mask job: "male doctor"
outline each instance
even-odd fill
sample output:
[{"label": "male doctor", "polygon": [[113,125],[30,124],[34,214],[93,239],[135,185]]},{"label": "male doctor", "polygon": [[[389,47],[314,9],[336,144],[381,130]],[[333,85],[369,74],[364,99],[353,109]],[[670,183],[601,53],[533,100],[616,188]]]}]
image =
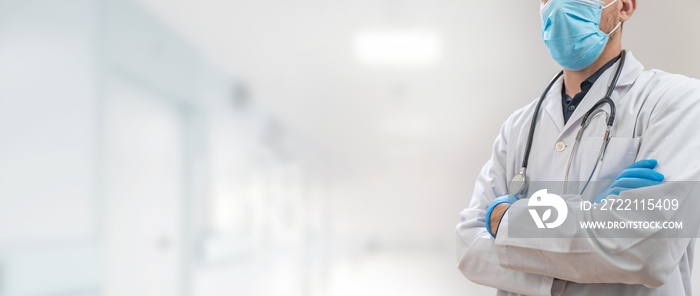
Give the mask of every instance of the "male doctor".
[{"label": "male doctor", "polygon": [[[691,274],[695,241],[693,236],[664,238],[655,237],[656,232],[633,228],[625,238],[586,236],[585,230],[547,229],[555,234],[549,238],[520,238],[512,233],[523,221],[508,213],[528,208],[528,196],[515,196],[509,189],[510,180],[521,171],[532,120],[538,121],[533,135],[526,176],[532,181],[564,181],[570,153],[584,116],[606,93],[623,55],[621,43],[622,24],[631,18],[637,6],[637,0],[541,0],[542,36],[551,56],[563,69],[563,75],[556,80],[544,97],[537,118],[533,118],[538,99],[514,113],[507,119],[494,143],[492,155],[478,177],[469,207],[460,213],[460,221],[456,228],[458,267],[465,276],[474,282],[499,289],[497,295],[691,295]],[[676,183],[680,181],[700,181],[700,130],[700,81],[656,70],[645,70],[630,52],[626,52],[626,61],[611,96],[617,111],[604,159],[597,164],[600,144],[605,128],[605,117],[597,116],[582,139],[568,173],[570,180],[585,181],[596,164],[593,180],[620,180],[588,197],[566,197],[566,206],[574,211],[584,198],[597,203],[616,196],[642,200],[653,194],[658,197],[671,195],[682,203],[700,198]],[[581,221],[597,217],[628,218],[648,218],[651,213],[628,212],[621,213],[588,215],[569,213],[568,221]],[[686,228],[696,227],[699,222],[694,208],[683,212],[688,218]],[[682,213],[653,213],[666,220]],[[606,104],[597,108],[610,111]]]}]

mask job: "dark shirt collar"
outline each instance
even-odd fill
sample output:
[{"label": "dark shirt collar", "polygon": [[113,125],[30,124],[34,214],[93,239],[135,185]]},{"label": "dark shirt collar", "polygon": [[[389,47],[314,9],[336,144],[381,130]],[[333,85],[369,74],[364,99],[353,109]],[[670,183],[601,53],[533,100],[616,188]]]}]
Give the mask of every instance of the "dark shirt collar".
[{"label": "dark shirt collar", "polygon": [[581,83],[580,87],[582,92],[588,92],[597,79],[608,69],[614,65],[620,58],[621,56],[619,55],[614,58],[604,65],[588,78]]},{"label": "dark shirt collar", "polygon": [[596,81],[604,72],[615,64],[619,60],[621,56],[619,55],[614,58],[604,65],[580,84],[581,91],[572,98],[566,94],[565,84],[562,84],[561,92],[562,102],[562,107],[564,120],[565,124],[574,112],[576,108],[580,103],[586,95]]}]

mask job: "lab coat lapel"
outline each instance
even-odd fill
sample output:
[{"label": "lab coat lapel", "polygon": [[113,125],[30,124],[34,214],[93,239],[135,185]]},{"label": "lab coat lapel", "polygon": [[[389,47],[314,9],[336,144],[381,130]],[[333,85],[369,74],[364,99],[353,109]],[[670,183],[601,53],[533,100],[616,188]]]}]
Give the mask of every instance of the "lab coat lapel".
[{"label": "lab coat lapel", "polygon": [[555,83],[547,94],[543,103],[542,108],[547,117],[555,128],[558,133],[561,133],[564,127],[564,123],[562,105],[561,100],[561,94],[563,82],[563,75]]},{"label": "lab coat lapel", "polygon": [[[618,62],[603,73],[596,81],[579,105],[562,129],[561,134],[569,133],[571,129],[578,130],[585,114],[601,99],[604,98],[615,72],[620,62]],[[643,70],[643,66],[639,61],[635,59],[631,52],[628,51],[625,64],[620,77],[611,98],[616,104],[621,98],[621,92],[625,92],[628,88],[637,78]],[[561,102],[559,102],[559,116],[563,117],[561,109]],[[610,110],[606,107],[603,107],[606,111]]]}]

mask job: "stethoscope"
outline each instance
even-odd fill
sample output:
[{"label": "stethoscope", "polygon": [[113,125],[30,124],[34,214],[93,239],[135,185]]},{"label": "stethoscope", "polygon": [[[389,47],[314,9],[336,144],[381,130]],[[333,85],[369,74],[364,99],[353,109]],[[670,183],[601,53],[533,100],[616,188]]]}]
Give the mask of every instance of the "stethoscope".
[{"label": "stethoscope", "polygon": [[[611,96],[617,84],[625,62],[626,56],[626,52],[624,49],[621,53],[620,61],[612,81],[604,98],[598,101],[584,116],[569,157],[566,172],[564,184],[564,193],[566,193],[566,187],[568,182],[569,172],[576,149],[579,143],[584,131],[590,123],[591,119],[601,112],[606,113],[600,107],[606,104],[610,106],[610,112],[606,119],[607,123],[605,132],[599,153],[592,171],[589,176],[587,181],[580,193],[582,195],[591,180],[594,173],[598,165],[603,159],[607,146],[610,140],[610,131],[615,119],[616,108]],[[547,94],[558,79],[563,75],[563,70],[553,78],[540,97],[535,109],[529,132],[525,153],[520,172],[513,177],[509,186],[509,194],[520,197],[526,192],[529,181],[526,174],[534,133],[536,126],[537,120],[541,106]]]}]

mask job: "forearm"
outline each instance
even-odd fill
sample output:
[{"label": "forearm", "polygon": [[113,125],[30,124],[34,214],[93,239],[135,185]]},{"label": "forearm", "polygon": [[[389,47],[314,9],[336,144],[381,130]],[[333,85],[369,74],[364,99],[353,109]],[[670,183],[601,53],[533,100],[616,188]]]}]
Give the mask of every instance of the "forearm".
[{"label": "forearm", "polygon": [[456,229],[458,266],[461,273],[470,280],[479,284],[514,293],[528,295],[550,295],[553,281],[552,277],[507,269],[501,266],[495,249],[494,240],[486,231],[484,225],[484,211],[470,208],[460,212],[460,221]]},{"label": "forearm", "polygon": [[500,223],[505,213],[511,205],[507,203],[503,203],[498,205],[497,205],[491,213],[490,221],[491,229],[491,233],[493,237],[497,236],[497,232],[500,225]]}]

